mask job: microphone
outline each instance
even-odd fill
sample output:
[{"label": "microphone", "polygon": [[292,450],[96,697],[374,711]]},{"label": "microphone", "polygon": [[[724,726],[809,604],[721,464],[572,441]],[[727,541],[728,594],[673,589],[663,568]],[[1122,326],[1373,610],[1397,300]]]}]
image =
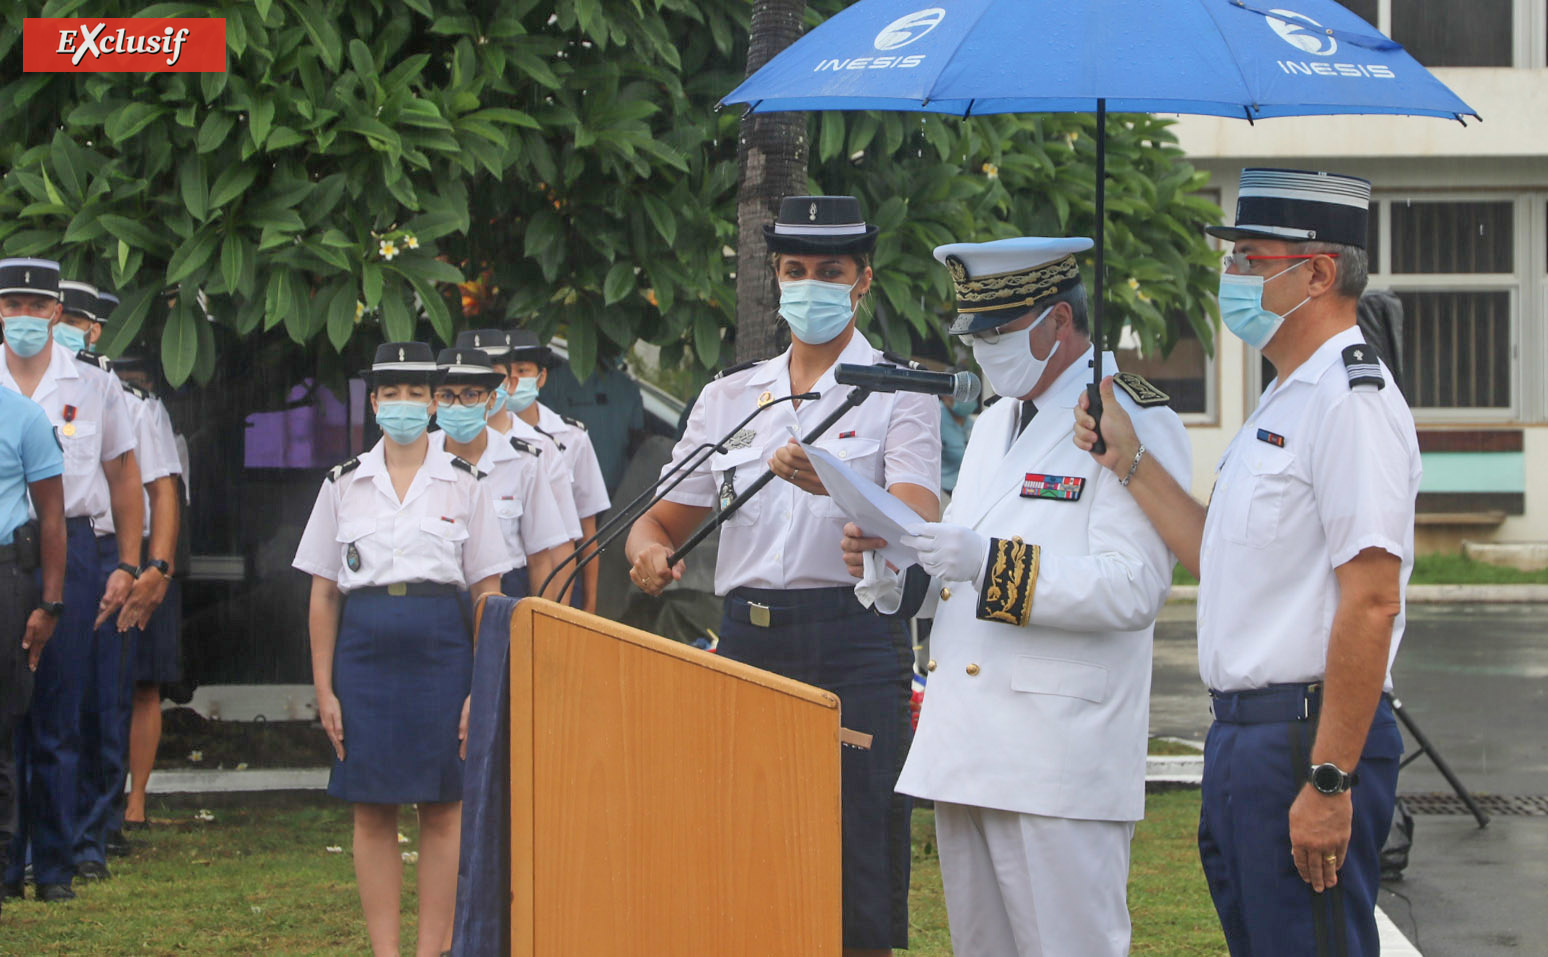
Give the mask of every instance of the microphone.
[{"label": "microphone", "polygon": [[884,365],[839,364],[835,371],[835,380],[838,384],[861,386],[877,392],[904,391],[949,396],[956,402],[971,402],[980,395],[982,386],[978,377],[969,372],[945,373]]}]

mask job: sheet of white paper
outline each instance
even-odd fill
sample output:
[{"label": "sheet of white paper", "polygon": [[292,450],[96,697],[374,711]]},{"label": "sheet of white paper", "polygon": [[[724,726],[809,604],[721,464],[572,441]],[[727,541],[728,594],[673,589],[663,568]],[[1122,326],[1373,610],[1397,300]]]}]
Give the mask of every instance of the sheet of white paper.
[{"label": "sheet of white paper", "polygon": [[900,569],[919,562],[917,552],[898,543],[908,526],[925,523],[921,517],[874,482],[858,474],[829,452],[811,445],[802,446],[833,501],[866,535],[882,538],[888,542],[887,547],[880,550],[886,559]]}]

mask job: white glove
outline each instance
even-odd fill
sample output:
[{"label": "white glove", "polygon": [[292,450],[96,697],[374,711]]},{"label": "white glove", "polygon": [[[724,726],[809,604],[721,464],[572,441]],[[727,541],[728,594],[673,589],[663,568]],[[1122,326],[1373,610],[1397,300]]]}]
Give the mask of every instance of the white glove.
[{"label": "white glove", "polygon": [[986,561],[989,548],[989,540],[972,529],[965,526],[937,523],[908,526],[909,535],[899,538],[899,544],[917,551],[922,567],[932,576],[946,581],[977,582]]},{"label": "white glove", "polygon": [[854,593],[863,606],[870,607],[874,606],[879,613],[890,615],[899,611],[904,591],[904,580],[902,572],[889,569],[886,562],[876,550],[863,553],[863,577],[854,589]]}]

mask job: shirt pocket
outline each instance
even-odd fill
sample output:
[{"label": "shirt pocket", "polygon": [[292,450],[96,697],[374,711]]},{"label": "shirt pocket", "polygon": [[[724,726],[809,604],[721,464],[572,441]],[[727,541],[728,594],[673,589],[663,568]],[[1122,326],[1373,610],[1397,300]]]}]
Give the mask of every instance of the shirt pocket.
[{"label": "shirt pocket", "polygon": [[1296,456],[1282,449],[1259,442],[1259,446],[1241,452],[1243,460],[1234,479],[1244,486],[1234,490],[1223,504],[1226,510],[1221,527],[1222,534],[1228,541],[1255,548],[1267,547],[1278,539],[1278,531],[1285,500],[1295,479],[1292,467]]},{"label": "shirt pocket", "polygon": [[493,502],[493,509],[505,540],[524,552],[520,531],[520,520],[524,512],[523,502],[518,498],[502,499]]},{"label": "shirt pocket", "polygon": [[[852,437],[841,439],[826,439],[813,443],[815,447],[827,452],[858,475],[884,487],[885,477],[882,473],[883,457],[878,454],[882,445],[878,439]],[[830,496],[807,496],[811,510],[819,517],[830,518],[844,518],[844,513],[834,502]]]},{"label": "shirt pocket", "polygon": [[[90,474],[93,470],[100,467],[100,456],[101,444],[97,422],[76,420],[56,429],[63,451],[65,472],[72,475]],[[67,429],[74,434],[65,434]]]},{"label": "shirt pocket", "polygon": [[[724,508],[730,499],[745,492],[767,469],[762,448],[749,447],[712,455],[709,465],[713,476],[717,510]],[[756,522],[762,507],[762,494],[754,496],[740,507],[724,524],[732,526],[752,525]]]},{"label": "shirt pocket", "polygon": [[1054,659],[1031,656],[1018,656],[1012,666],[1011,687],[1013,691],[1076,698],[1099,704],[1106,700],[1108,691],[1108,670],[1101,665],[1073,660]]},{"label": "shirt pocket", "polygon": [[469,531],[465,523],[444,521],[438,517],[428,517],[421,520],[420,529],[423,534],[424,557],[427,561],[423,577],[429,580],[442,580],[449,573],[459,579],[462,575],[461,555],[463,544],[469,537]]}]

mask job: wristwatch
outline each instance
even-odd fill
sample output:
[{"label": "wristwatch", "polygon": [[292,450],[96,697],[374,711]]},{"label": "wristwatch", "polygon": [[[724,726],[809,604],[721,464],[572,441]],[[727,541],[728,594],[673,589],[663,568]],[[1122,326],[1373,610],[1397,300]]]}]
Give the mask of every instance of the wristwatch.
[{"label": "wristwatch", "polygon": [[53,602],[43,601],[39,603],[38,608],[52,617],[57,618],[64,613],[66,606],[63,601],[55,601]]},{"label": "wristwatch", "polygon": [[124,562],[118,562],[116,569],[130,574],[133,578],[138,579],[140,573],[140,569],[130,563]]},{"label": "wristwatch", "polygon": [[1345,772],[1332,763],[1323,763],[1310,767],[1309,781],[1318,792],[1327,795],[1336,795],[1348,791],[1357,781],[1357,774]]},{"label": "wristwatch", "polygon": [[157,569],[163,577],[170,578],[171,576],[169,563],[164,560],[152,558],[146,561],[142,570],[153,568]]}]

